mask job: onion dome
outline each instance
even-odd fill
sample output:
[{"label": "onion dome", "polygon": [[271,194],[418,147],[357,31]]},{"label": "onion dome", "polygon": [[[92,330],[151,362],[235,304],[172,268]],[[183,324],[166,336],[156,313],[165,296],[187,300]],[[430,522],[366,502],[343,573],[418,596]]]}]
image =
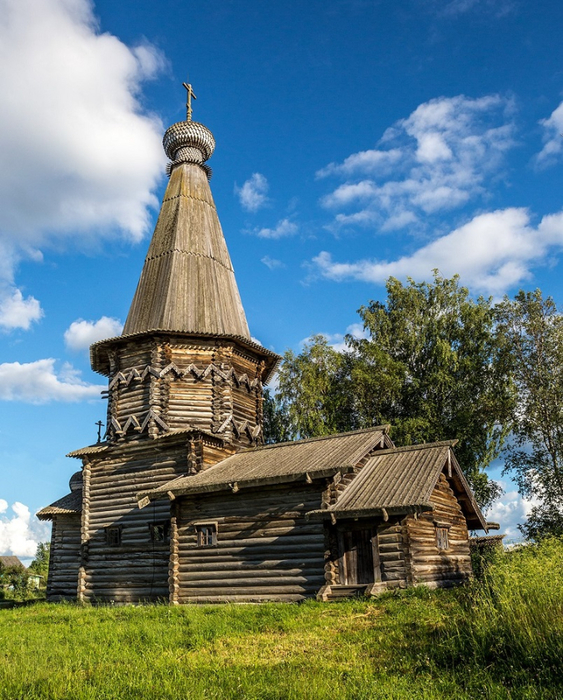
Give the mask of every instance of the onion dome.
[{"label": "onion dome", "polygon": [[192,163],[202,166],[210,180],[211,170],[205,163],[213,154],[215,147],[215,140],[212,133],[206,126],[191,119],[192,112],[191,99],[196,97],[190,84],[183,83],[187,93],[187,115],[185,121],[175,123],[167,129],[162,140],[165,153],[170,160],[167,169],[169,175],[174,167],[181,163]]}]

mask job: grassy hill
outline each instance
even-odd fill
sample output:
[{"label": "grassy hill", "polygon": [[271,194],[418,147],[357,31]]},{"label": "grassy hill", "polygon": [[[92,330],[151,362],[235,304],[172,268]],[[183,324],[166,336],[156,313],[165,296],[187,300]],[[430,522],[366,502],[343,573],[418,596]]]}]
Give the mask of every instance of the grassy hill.
[{"label": "grassy hill", "polygon": [[463,589],[434,591],[418,588],[373,600],[326,604],[321,603],[171,607],[166,606],[94,607],[40,604],[11,610],[0,610],[0,700],[116,700],[127,699],[160,700],[230,698],[257,700],[328,699],[334,700],[519,698],[545,700],[563,697],[563,540],[551,540],[538,547],[528,547],[493,561],[483,579]]}]

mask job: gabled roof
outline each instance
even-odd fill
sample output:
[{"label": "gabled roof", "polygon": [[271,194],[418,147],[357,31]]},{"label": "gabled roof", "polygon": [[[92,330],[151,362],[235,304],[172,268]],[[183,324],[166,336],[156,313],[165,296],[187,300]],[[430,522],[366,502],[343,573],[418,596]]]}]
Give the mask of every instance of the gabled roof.
[{"label": "gabled roof", "polygon": [[4,568],[8,568],[15,567],[25,569],[24,565],[17,556],[0,556],[0,563]]},{"label": "gabled roof", "polygon": [[146,498],[153,499],[162,497],[168,493],[180,495],[255,486],[266,483],[281,483],[298,480],[308,474],[312,478],[319,478],[332,475],[339,471],[349,471],[376,447],[392,446],[388,433],[389,426],[379,426],[374,428],[304,440],[262,446],[240,452],[195,475],[181,477],[156,489],[142,492],[138,496],[139,500]]},{"label": "gabled roof", "polygon": [[80,489],[68,494],[62,498],[56,501],[52,504],[44,508],[37,513],[37,517],[41,520],[51,520],[55,515],[74,514],[80,513],[82,509],[82,490]]},{"label": "gabled roof", "polygon": [[453,453],[452,448],[458,441],[447,441],[378,451],[370,458],[361,471],[344,490],[335,504],[324,510],[310,511],[309,516],[327,518],[353,518],[381,514],[402,513],[432,510],[431,496],[440,474],[446,466],[450,469],[454,489],[460,497],[460,503],[471,529],[487,529],[487,525]]}]

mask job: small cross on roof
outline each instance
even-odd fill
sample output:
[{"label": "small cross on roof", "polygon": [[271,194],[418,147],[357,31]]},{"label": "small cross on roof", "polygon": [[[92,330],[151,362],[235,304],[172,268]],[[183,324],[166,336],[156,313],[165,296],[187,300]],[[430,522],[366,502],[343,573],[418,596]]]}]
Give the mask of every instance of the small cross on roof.
[{"label": "small cross on roof", "polygon": [[192,112],[191,99],[197,99],[193,89],[192,85],[184,82],[183,86],[187,91],[186,114],[187,114],[186,118],[187,122],[192,120]]}]

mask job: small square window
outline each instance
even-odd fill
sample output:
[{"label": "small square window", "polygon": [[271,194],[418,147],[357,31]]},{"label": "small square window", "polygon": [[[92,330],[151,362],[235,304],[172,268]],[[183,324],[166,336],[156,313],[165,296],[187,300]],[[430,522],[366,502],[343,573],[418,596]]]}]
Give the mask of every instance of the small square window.
[{"label": "small square window", "polygon": [[436,527],[436,541],[438,550],[443,551],[448,550],[449,548],[448,527]]},{"label": "small square window", "polygon": [[152,522],[148,524],[150,540],[156,543],[161,542],[159,543],[169,542],[170,525],[169,521],[161,521],[159,522]]},{"label": "small square window", "polygon": [[217,525],[213,523],[209,524],[204,524],[196,525],[197,542],[197,546],[200,547],[212,546],[217,544]]},{"label": "small square window", "polygon": [[105,528],[105,534],[106,544],[110,546],[121,546],[121,536],[122,530],[121,526],[111,526]]}]

